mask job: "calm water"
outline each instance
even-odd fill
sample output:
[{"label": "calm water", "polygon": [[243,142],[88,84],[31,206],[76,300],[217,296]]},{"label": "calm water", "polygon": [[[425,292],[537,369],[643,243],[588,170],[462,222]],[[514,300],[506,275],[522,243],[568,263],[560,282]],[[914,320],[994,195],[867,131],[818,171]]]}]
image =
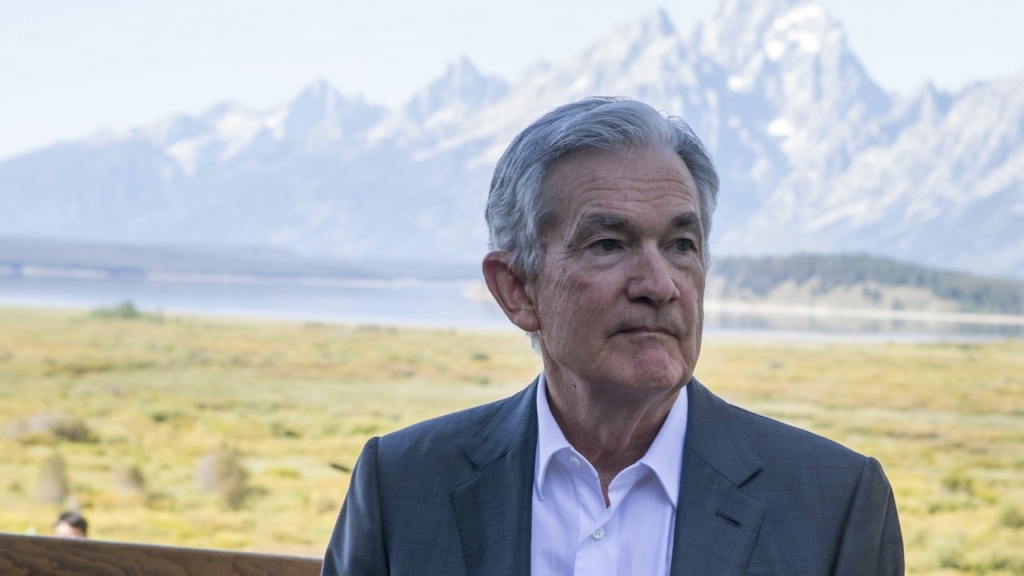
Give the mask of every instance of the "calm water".
[{"label": "calm water", "polygon": [[[267,283],[167,282],[128,279],[106,280],[25,277],[0,277],[0,305],[91,309],[114,306],[128,300],[144,311],[243,317],[278,318],[345,323],[471,328],[514,329],[497,306],[472,294],[480,294],[481,286],[472,282],[352,282],[336,281],[329,284]],[[912,341],[943,340],[982,340],[1007,337],[1024,338],[1023,327],[911,322],[890,320],[836,319],[716,313],[709,313],[704,324],[707,336],[779,339],[907,340]]]},{"label": "calm water", "polygon": [[508,322],[497,306],[462,296],[469,283],[451,282],[383,282],[337,286],[179,282],[157,282],[142,280],[92,280],[10,277],[0,277],[0,304],[18,306],[42,306],[92,309],[113,306],[128,300],[144,311],[247,317],[282,318],[318,321],[418,326],[504,328]]}]

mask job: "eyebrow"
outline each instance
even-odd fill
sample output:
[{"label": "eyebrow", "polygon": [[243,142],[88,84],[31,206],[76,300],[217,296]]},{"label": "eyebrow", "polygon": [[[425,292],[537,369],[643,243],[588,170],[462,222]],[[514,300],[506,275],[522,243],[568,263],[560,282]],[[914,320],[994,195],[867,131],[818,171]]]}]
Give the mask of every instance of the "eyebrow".
[{"label": "eyebrow", "polygon": [[582,219],[576,231],[588,231],[594,229],[602,229],[619,230],[629,228],[629,222],[624,218],[614,216],[599,214],[593,214]]},{"label": "eyebrow", "polygon": [[688,213],[681,214],[672,219],[672,226],[675,228],[696,228],[700,229],[701,225],[699,215],[693,212],[686,212]]},{"label": "eyebrow", "polygon": [[[630,228],[630,223],[627,219],[617,216],[602,214],[592,214],[583,218],[574,231],[572,244],[576,244],[583,238],[597,230],[625,230]],[[687,212],[673,217],[671,224],[671,228],[684,228],[701,230],[700,217],[694,212]]]}]

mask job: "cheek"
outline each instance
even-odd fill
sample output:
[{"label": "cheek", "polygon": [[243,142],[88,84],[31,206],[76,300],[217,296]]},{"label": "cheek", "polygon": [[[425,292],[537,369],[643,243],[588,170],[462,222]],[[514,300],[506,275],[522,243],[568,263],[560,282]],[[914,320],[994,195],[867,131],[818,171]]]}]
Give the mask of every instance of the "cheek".
[{"label": "cheek", "polygon": [[539,305],[541,329],[550,338],[556,338],[560,345],[575,347],[579,346],[587,335],[594,333],[595,320],[605,307],[596,296],[590,285],[569,274],[563,274],[548,279],[543,290],[539,295]]}]

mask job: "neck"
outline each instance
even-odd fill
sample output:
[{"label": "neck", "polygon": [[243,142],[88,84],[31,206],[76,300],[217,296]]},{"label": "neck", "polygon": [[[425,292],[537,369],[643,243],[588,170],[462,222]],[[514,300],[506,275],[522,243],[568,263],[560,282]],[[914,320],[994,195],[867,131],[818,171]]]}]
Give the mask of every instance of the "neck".
[{"label": "neck", "polygon": [[668,390],[623,390],[612,387],[580,382],[566,374],[547,372],[545,376],[547,385],[547,399],[555,420],[569,443],[593,465],[598,473],[605,499],[608,505],[608,485],[617,474],[643,457],[655,439],[685,382]]}]

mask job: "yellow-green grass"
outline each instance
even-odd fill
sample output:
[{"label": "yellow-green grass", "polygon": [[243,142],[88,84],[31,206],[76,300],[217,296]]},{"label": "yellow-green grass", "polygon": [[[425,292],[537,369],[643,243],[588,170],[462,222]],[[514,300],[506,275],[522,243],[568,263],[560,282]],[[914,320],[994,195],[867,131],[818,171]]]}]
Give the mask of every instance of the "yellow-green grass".
[{"label": "yellow-green grass", "polygon": [[[380,328],[293,322],[170,317],[133,319],[102,318],[79,312],[0,308],[0,426],[9,431],[0,437],[0,531],[48,533],[61,506],[35,498],[43,460],[58,452],[66,461],[71,490],[91,524],[91,536],[103,539],[313,555],[321,555],[347,487],[348,472],[366,439],[433,416],[508,396],[530,382],[540,365],[524,336],[510,332]],[[893,484],[902,521],[910,574],[1024,574],[1024,342],[1012,341],[977,344],[791,343],[708,339],[696,374],[707,386],[736,404],[822,434],[879,459]],[[215,493],[201,492],[195,481],[196,462],[221,445],[238,450],[249,473],[247,494],[239,509],[228,508]],[[89,429],[88,442],[71,442],[52,435],[17,433],[16,424],[36,414],[58,412],[83,421]],[[146,480],[142,492],[120,491],[116,478],[136,466]]]}]

